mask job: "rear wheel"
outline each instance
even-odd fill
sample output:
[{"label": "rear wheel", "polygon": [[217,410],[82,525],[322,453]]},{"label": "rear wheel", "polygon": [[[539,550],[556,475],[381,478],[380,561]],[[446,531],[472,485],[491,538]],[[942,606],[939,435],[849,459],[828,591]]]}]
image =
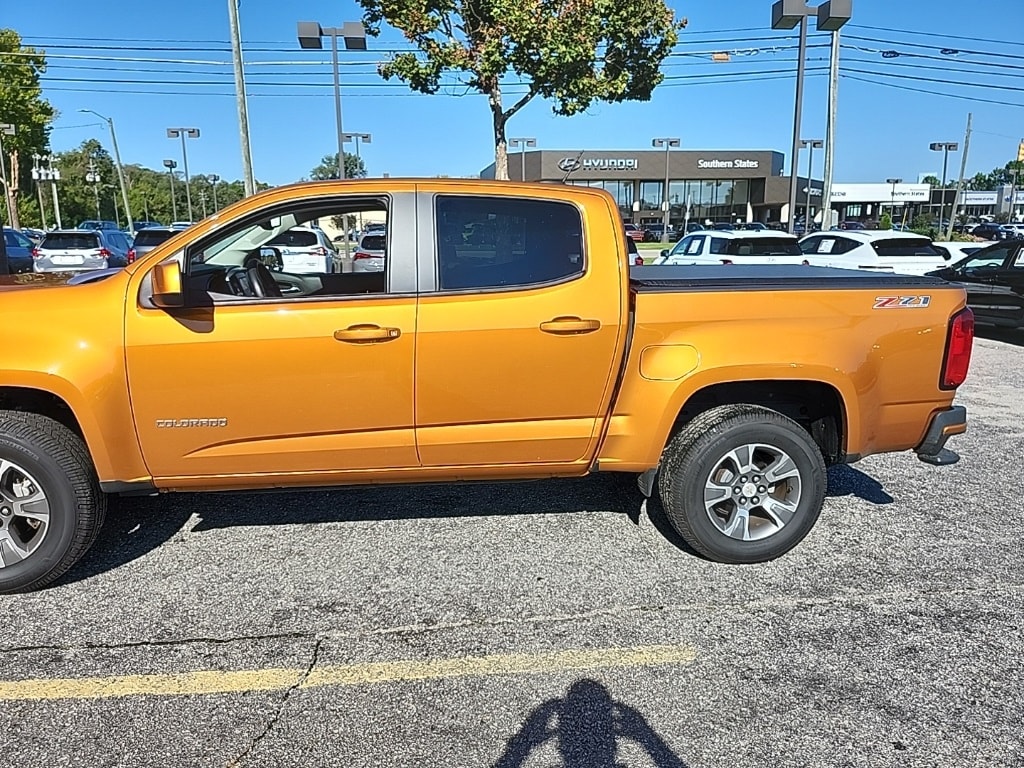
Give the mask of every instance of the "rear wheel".
[{"label": "rear wheel", "polygon": [[676,531],[695,549],[712,560],[729,563],[755,563],[775,559],[790,550],[806,536],[820,515],[827,483],[823,457],[817,445],[800,425],[776,411],[748,404],[716,407],[702,414],[680,431],[666,448],[657,486],[668,517]]},{"label": "rear wheel", "polygon": [[36,414],[0,410],[0,593],[32,591],[53,582],[77,562],[93,542],[101,527],[107,500],[100,490],[86,447],[78,436],[56,421]]}]

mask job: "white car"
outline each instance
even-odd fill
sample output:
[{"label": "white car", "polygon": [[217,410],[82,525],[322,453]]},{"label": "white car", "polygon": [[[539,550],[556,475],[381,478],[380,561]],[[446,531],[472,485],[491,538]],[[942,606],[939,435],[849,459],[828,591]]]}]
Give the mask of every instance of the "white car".
[{"label": "white car", "polygon": [[352,272],[381,272],[385,271],[386,247],[386,233],[382,230],[375,230],[362,236],[353,255]]},{"label": "white car", "polygon": [[995,244],[994,242],[977,241],[971,242],[935,241],[932,245],[947,250],[951,256],[951,261],[955,262],[965,258],[988,246]]},{"label": "white car", "polygon": [[732,231],[703,230],[693,232],[680,239],[671,250],[665,250],[654,260],[653,265],[715,265],[726,264],[749,265],[780,265],[807,264],[806,260],[800,249],[798,239],[792,234],[770,230],[738,230]]},{"label": "white car", "polygon": [[295,274],[311,274],[332,272],[337,255],[333,245],[322,230],[309,226],[296,226],[276,237],[265,245],[276,248],[280,251],[282,262],[282,271]]},{"label": "white car", "polygon": [[800,248],[810,265],[860,270],[870,270],[919,276],[947,267],[952,255],[949,251],[935,245],[928,237],[911,232],[891,230],[846,230],[813,233],[800,239]]}]

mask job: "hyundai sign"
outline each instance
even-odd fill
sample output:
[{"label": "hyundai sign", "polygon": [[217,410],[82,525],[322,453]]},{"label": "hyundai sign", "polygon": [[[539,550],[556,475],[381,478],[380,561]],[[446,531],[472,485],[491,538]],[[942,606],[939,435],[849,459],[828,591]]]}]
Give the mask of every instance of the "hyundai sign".
[{"label": "hyundai sign", "polygon": [[639,166],[637,158],[589,158],[565,157],[558,161],[558,168],[564,172],[585,171],[626,171],[637,170]]}]

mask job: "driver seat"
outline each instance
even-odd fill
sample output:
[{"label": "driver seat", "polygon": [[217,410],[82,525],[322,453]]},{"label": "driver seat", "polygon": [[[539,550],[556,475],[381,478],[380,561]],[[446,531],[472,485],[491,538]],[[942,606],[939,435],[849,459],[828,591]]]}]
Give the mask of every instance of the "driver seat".
[{"label": "driver seat", "polygon": [[259,298],[278,298],[283,296],[282,290],[274,278],[268,267],[262,263],[257,262],[250,266],[246,271],[253,295]]}]

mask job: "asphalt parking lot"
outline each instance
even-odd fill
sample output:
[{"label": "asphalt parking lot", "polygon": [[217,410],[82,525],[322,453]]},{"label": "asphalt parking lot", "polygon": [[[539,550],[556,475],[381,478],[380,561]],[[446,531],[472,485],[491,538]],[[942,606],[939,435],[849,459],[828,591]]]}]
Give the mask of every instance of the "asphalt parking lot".
[{"label": "asphalt parking lot", "polygon": [[656,507],[613,476],[526,484],[364,489],[281,495],[195,495],[118,501],[93,552],[58,585],[38,594],[0,597],[0,766],[458,766],[608,768],[615,766],[1021,766],[1024,711],[1021,493],[1024,488],[1024,335],[989,334],[976,343],[973,375],[960,394],[971,415],[970,432],[950,445],[963,455],[959,465],[937,470],[908,455],[877,457],[831,471],[827,509],[807,540],[782,560],[758,566],[724,566],[702,561],[669,532]]}]

